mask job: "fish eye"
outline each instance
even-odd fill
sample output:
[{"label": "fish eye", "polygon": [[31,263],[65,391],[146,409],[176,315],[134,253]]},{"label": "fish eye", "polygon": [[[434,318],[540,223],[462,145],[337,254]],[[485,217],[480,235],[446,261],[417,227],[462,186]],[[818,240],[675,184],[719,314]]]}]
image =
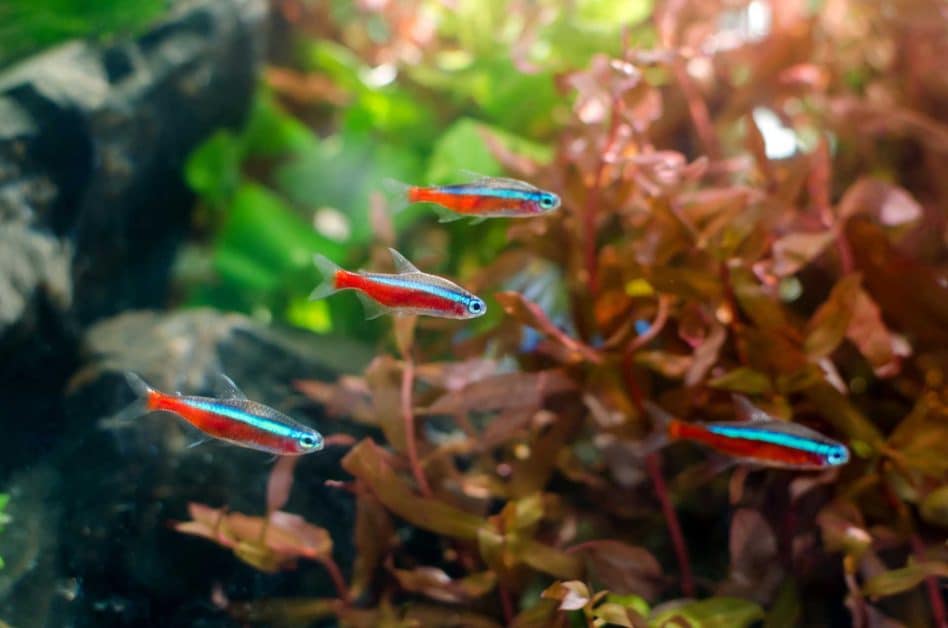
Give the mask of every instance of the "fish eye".
[{"label": "fish eye", "polygon": [[828,452],[827,457],[828,462],[833,465],[840,465],[846,463],[849,458],[848,450],[844,447],[839,446],[833,448]]},{"label": "fish eye", "polygon": [[485,309],[485,305],[482,300],[475,298],[469,301],[467,308],[470,313],[476,315],[480,315],[484,313]]},{"label": "fish eye", "polygon": [[307,450],[321,447],[322,443],[322,438],[317,435],[307,433],[300,436],[298,442],[301,448]]},{"label": "fish eye", "polygon": [[542,195],[539,202],[541,207],[545,209],[551,209],[555,208],[558,204],[559,200],[555,195],[546,193]]}]

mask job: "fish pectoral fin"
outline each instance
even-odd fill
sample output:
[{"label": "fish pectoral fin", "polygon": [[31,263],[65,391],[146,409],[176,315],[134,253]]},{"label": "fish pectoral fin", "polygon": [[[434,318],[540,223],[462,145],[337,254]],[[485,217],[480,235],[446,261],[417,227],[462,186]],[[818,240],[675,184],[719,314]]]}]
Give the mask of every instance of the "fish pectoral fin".
[{"label": "fish pectoral fin", "polygon": [[393,248],[388,248],[389,251],[392,257],[397,273],[399,274],[420,273],[421,271],[416,267],[406,258],[403,255]]},{"label": "fish pectoral fin", "polygon": [[214,439],[207,437],[203,437],[188,444],[186,448],[191,449],[197,447],[206,443]]},{"label": "fish pectoral fin", "polygon": [[233,380],[223,373],[217,373],[214,379],[214,391],[216,395],[224,399],[232,399],[247,400],[246,396],[234,382]]},{"label": "fish pectoral fin", "polygon": [[460,220],[465,217],[463,215],[457,214],[447,209],[441,207],[436,205],[435,213],[439,218],[438,223],[448,223]]},{"label": "fish pectoral fin", "polygon": [[472,219],[469,224],[471,226],[483,223],[487,218],[483,216],[479,216]]},{"label": "fish pectoral fin", "polygon": [[367,320],[375,319],[389,313],[389,308],[383,306],[361,291],[356,291],[356,296],[362,304]]}]

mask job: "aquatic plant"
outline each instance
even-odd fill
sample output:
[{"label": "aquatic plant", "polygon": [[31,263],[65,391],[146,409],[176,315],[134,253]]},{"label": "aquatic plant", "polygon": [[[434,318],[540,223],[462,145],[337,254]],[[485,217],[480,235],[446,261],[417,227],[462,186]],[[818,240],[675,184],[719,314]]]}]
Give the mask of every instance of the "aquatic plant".
[{"label": "aquatic plant", "polygon": [[[220,284],[199,298],[280,312],[299,324],[293,304],[316,283],[307,266],[313,250],[337,259],[370,251],[376,263],[399,237],[412,258],[428,255],[489,299],[488,314],[472,326],[399,318],[377,329],[380,352],[363,376],[296,385],[340,420],[371,425],[377,436],[357,442],[335,434],[326,443],[352,445],[331,485],[353,494],[357,557],[349,575],[336,564],[318,513],[285,513],[294,463],[281,460],[271,473],[265,515],[245,515],[194,504],[179,530],[209,538],[265,572],[296,567],[306,558],[327,569],[338,591],[334,599],[217,600],[228,612],[247,621],[302,622],[335,615],[342,625],[705,626],[878,625],[894,617],[946,625],[938,578],[948,577],[948,464],[943,453],[948,446],[948,327],[943,174],[948,156],[944,73],[938,71],[947,28],[935,2],[899,3],[898,20],[876,4],[835,0],[814,13],[807,2],[752,2],[746,8],[668,1],[611,33],[613,48],[565,59],[556,35],[573,16],[551,15],[545,2],[517,9],[514,27],[505,2],[458,3],[459,18],[426,28],[433,4],[381,4],[333,30],[319,10],[290,0],[280,3],[299,29],[324,38],[302,44],[305,67],[267,72],[269,86],[247,131],[217,136],[193,158],[187,174],[206,204]],[[643,406],[650,399],[687,421],[733,420],[732,392],[749,395],[772,416],[806,425],[848,444],[854,458],[840,469],[815,474],[723,466],[703,450],[685,445],[642,451],[652,427]],[[422,219],[424,208],[392,222],[371,192],[390,160],[399,179],[442,182],[460,167],[508,173],[559,193],[564,207],[544,219],[446,226]],[[359,309],[337,310],[335,301],[312,328],[364,329]],[[320,139],[286,114],[292,107],[304,120],[316,110],[334,118],[329,139]],[[319,213],[329,207],[349,221],[345,237],[334,239]],[[402,80],[371,78],[387,64]],[[582,12],[621,3],[576,3]],[[492,47],[484,32],[509,45]],[[215,162],[228,177],[210,177]]]},{"label": "aquatic plant", "polygon": [[93,2],[76,2],[72,0],[9,0],[0,4],[0,64],[5,64],[24,56],[73,38],[99,38],[136,31],[153,20],[167,9],[167,3],[162,0],[146,0],[130,3],[125,0],[97,0]]}]

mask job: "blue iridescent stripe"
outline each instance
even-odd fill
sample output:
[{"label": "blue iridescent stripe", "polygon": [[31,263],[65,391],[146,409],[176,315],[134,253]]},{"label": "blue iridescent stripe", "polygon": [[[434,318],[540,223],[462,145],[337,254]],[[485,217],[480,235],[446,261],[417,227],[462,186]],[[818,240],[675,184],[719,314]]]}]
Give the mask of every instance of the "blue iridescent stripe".
[{"label": "blue iridescent stripe", "polygon": [[544,193],[541,191],[521,190],[510,188],[480,187],[474,186],[445,186],[438,189],[443,193],[480,196],[489,196],[517,200],[539,201]]},{"label": "blue iridescent stripe", "polygon": [[458,303],[466,305],[469,300],[468,295],[460,292],[443,287],[394,276],[390,276],[368,275],[372,280],[381,284],[393,287],[424,292],[430,294]]},{"label": "blue iridescent stripe", "polygon": [[776,445],[822,455],[828,453],[834,446],[807,438],[781,432],[770,431],[754,428],[735,426],[722,426],[708,425],[707,429],[712,433],[731,438],[737,438]]},{"label": "blue iridescent stripe", "polygon": [[236,407],[212,401],[206,401],[198,399],[190,399],[185,402],[193,408],[227,417],[269,433],[285,437],[294,437],[299,431],[294,427],[269,418],[253,414]]}]

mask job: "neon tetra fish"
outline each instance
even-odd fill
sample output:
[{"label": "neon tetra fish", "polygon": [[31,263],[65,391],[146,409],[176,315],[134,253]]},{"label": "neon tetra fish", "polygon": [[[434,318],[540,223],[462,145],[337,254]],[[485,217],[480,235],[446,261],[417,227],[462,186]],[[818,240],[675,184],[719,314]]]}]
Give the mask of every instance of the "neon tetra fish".
[{"label": "neon tetra fish", "polygon": [[468,319],[482,316],[487,310],[483,300],[446,279],[422,272],[394,249],[389,249],[395,263],[397,274],[390,274],[349,271],[341,268],[322,255],[314,255],[314,261],[323,276],[323,281],[310,295],[311,300],[323,298],[342,290],[351,289],[356,291],[365,308],[369,320],[387,313],[396,314],[417,314],[456,319]]},{"label": "neon tetra fish", "polygon": [[846,446],[802,425],[776,419],[753,405],[744,397],[734,396],[738,412],[748,420],[731,422],[691,423],[678,420],[652,402],[646,402],[646,411],[664,432],[658,439],[665,441],[688,440],[700,443],[743,462],[762,466],[803,470],[816,470],[844,465],[850,460],[850,453]]},{"label": "neon tetra fish", "polygon": [[308,454],[321,450],[324,446],[323,436],[313,428],[300,423],[272,408],[247,399],[232,381],[223,374],[219,376],[223,394],[221,398],[169,394],[153,389],[135,373],[126,372],[126,380],[139,397],[137,401],[102,425],[121,425],[129,420],[151,412],[166,412],[176,415],[210,437],[240,446],[283,456],[294,456]]},{"label": "neon tetra fish", "polygon": [[468,183],[439,186],[415,186],[388,179],[385,184],[395,194],[400,205],[396,210],[410,203],[432,203],[448,210],[439,212],[441,222],[448,222],[467,217],[474,218],[476,222],[492,217],[531,217],[555,211],[561,204],[560,199],[556,194],[538,188],[528,183],[514,179],[475,175],[476,179]]}]

